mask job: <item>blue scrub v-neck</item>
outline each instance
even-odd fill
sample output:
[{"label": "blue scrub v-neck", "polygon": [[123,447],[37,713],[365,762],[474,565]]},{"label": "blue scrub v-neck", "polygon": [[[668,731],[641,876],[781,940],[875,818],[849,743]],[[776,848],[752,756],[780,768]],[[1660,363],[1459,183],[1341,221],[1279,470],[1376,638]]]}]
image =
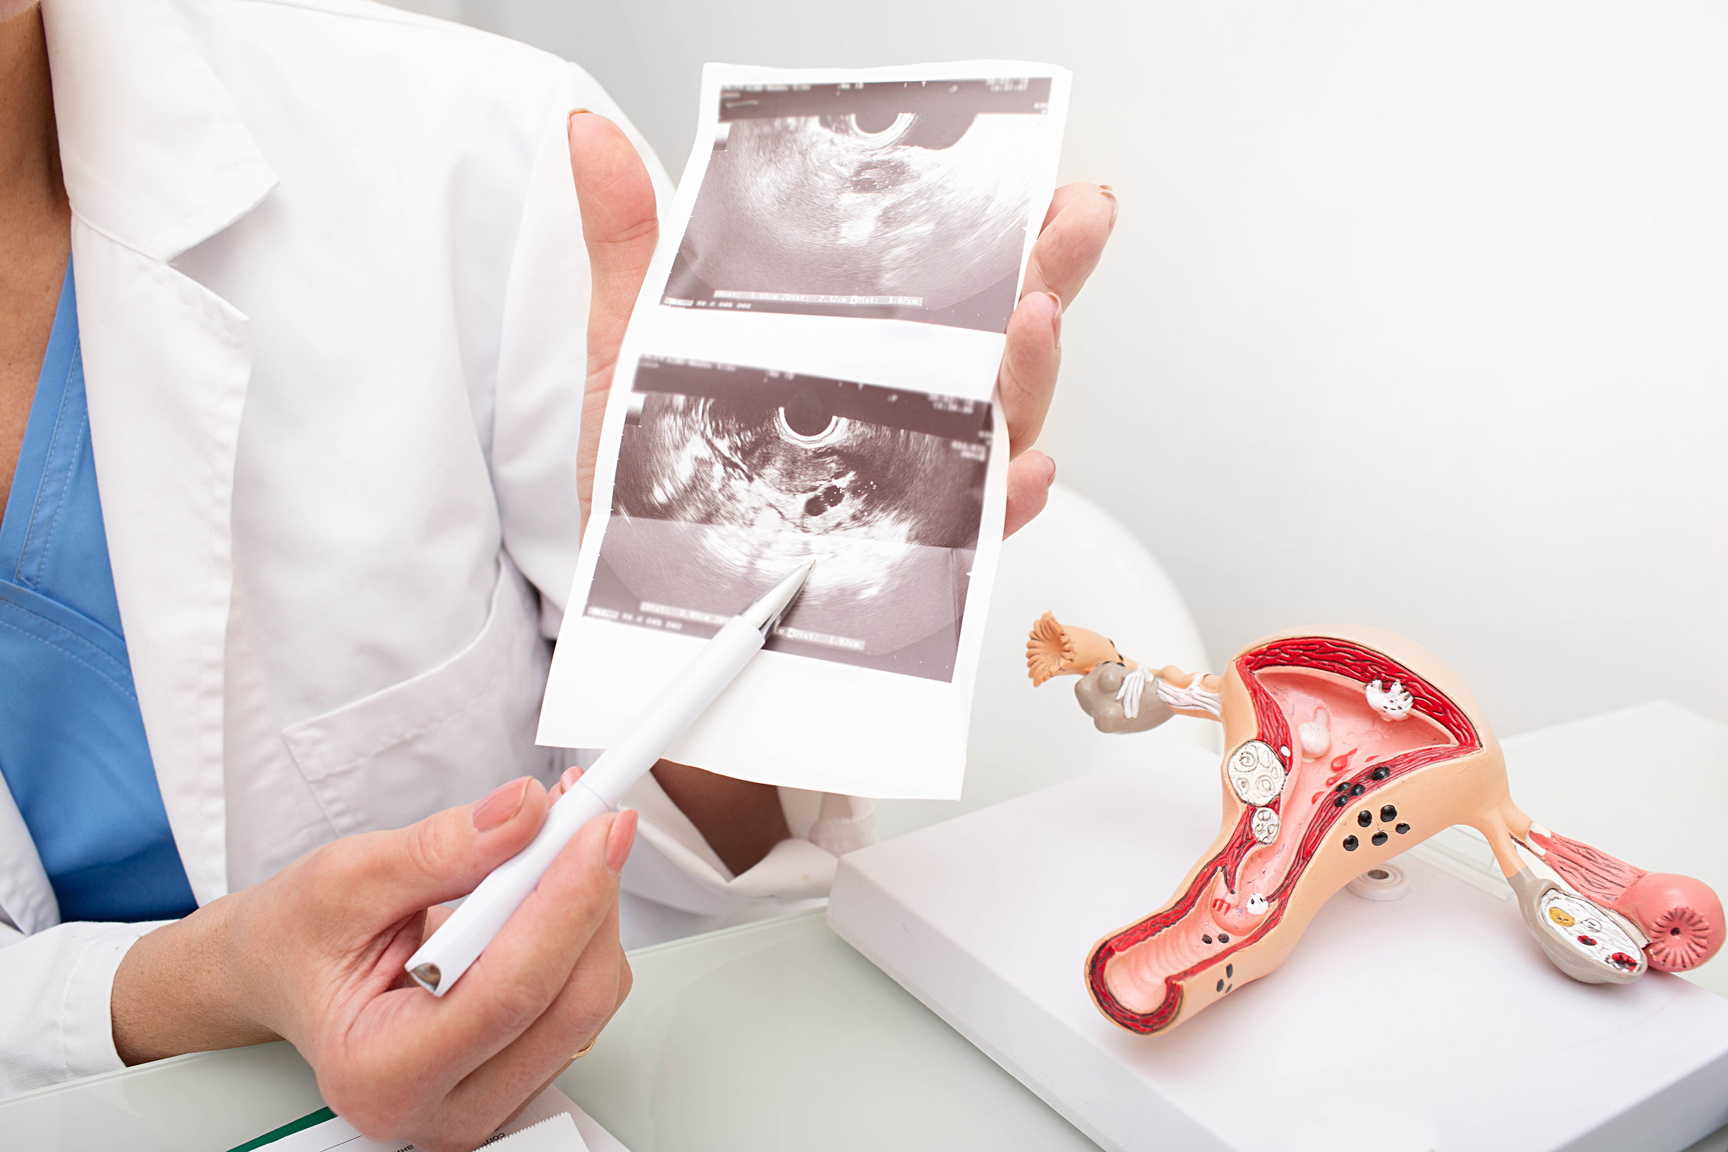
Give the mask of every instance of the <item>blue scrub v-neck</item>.
[{"label": "blue scrub v-neck", "polygon": [[91,446],[72,269],[69,263],[0,529],[0,768],[54,888],[62,920],[137,921],[180,917],[197,907],[166,816],[137,701],[113,583]]}]

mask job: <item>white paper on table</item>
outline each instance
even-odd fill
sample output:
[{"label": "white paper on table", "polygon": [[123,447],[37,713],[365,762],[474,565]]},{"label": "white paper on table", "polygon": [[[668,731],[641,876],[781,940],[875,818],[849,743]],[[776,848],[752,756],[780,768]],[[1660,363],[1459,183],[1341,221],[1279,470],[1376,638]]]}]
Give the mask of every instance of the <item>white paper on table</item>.
[{"label": "white paper on table", "polygon": [[[555,1086],[546,1089],[483,1147],[504,1152],[627,1152],[626,1148]],[[367,1141],[347,1120],[337,1117],[292,1133],[263,1146],[271,1152],[411,1152],[412,1143]]]},{"label": "white paper on table", "polygon": [[583,1140],[569,1113],[560,1113],[514,1133],[497,1138],[483,1146],[499,1152],[589,1152],[587,1144]]},{"label": "white paper on table", "polygon": [[818,561],[806,587],[766,649],[670,750],[668,757],[738,778],[815,790],[884,797],[954,798],[960,794],[972,690],[1003,525],[1008,442],[993,390],[1007,323],[1053,189],[1070,74],[1049,65],[991,61],[860,70],[705,67],[698,136],[621,349],[598,455],[592,516],[553,661],[537,739],[552,747],[609,747],[723,622],[809,558]]}]

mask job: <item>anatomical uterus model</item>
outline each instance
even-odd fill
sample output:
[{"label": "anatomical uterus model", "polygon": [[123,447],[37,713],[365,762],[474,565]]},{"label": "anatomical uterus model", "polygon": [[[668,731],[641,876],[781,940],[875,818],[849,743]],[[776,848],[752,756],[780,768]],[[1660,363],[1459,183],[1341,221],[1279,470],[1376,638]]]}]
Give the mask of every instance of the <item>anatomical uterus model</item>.
[{"label": "anatomical uterus model", "polygon": [[1101,732],[1144,731],[1177,714],[1217,719],[1224,727],[1221,832],[1162,908],[1098,941],[1087,958],[1086,982],[1099,1011],[1127,1030],[1152,1034],[1174,1027],[1243,984],[1278,968],[1322,904],[1353,878],[1453,824],[1468,824],[1484,834],[1542,951],[1564,974],[1589,983],[1629,983],[1649,970],[1681,971],[1708,961],[1725,939],[1722,903],[1706,884],[1689,877],[1645,871],[1532,822],[1511,800],[1501,749],[1471,695],[1444,662],[1405,638],[1372,628],[1336,627],[1275,634],[1237,653],[1222,676],[1192,675],[1170,666],[1154,671],[1125,658],[1102,635],[1061,625],[1048,613],[1035,624],[1026,650],[1033,683],[1077,673],[1076,696]]}]

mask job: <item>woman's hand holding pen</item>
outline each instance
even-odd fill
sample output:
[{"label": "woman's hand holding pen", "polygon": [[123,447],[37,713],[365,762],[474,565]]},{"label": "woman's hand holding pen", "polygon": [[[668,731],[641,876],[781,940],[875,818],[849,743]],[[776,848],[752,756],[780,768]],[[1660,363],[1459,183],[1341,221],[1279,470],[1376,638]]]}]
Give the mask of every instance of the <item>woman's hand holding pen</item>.
[{"label": "woman's hand holding pen", "polygon": [[[218,900],[139,939],[124,956],[112,986],[111,1017],[115,1048],[128,1065],[184,1053],[287,1038],[313,1065],[324,1100],[368,1136],[409,1139],[423,1149],[472,1148],[523,1106],[592,1041],[630,990],[631,977],[618,938],[618,875],[634,838],[637,817],[631,811],[599,817],[568,843],[532,894],[457,987],[438,999],[408,981],[402,965],[448,914],[441,903],[466,895],[492,870],[526,846],[543,823],[551,799],[539,783],[525,776],[471,806],[444,811],[408,828],[349,837],[318,848],[263,883]],[[643,171],[639,187],[614,171],[576,166],[585,238],[595,278],[591,331],[614,356],[641,277],[630,273],[642,235],[638,211],[645,192],[651,251],[654,196]]]},{"label": "woman's hand holding pen", "polygon": [[426,1149],[474,1147],[542,1089],[603,1027],[630,990],[631,975],[618,938],[617,878],[635,834],[634,812],[597,818],[569,843],[530,897],[460,983],[439,999],[407,981],[402,965],[446,914],[442,902],[466,895],[484,876],[527,844],[544,820],[550,802],[543,786],[525,776],[466,808],[449,809],[405,829],[349,837],[316,850],[261,884],[211,903],[188,918],[144,936],[128,954],[114,983],[115,1044],[129,1063],[199,1049],[286,1038],[310,1061],[326,1102],[368,1136],[411,1140]]}]

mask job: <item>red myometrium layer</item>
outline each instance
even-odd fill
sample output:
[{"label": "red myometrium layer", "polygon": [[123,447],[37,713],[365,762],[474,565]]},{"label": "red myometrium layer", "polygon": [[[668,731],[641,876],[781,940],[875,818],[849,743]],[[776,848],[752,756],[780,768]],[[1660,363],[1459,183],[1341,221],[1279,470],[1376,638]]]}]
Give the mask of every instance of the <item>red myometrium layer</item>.
[{"label": "red myometrium layer", "polygon": [[[1234,663],[1255,709],[1256,736],[1287,758],[1284,750],[1292,747],[1287,719],[1256,673],[1277,667],[1335,673],[1364,683],[1400,681],[1413,698],[1414,708],[1438,724],[1456,743],[1414,749],[1368,768],[1347,783],[1365,785],[1362,803],[1378,789],[1418,769],[1478,750],[1482,746],[1475,728],[1459,707],[1424,678],[1379,652],[1345,640],[1323,637],[1300,637],[1277,641],[1241,654]],[[1251,830],[1252,807],[1245,809],[1224,849],[1199,871],[1186,891],[1170,907],[1135,924],[1098,945],[1088,960],[1088,985],[1101,1010],[1119,1025],[1139,1033],[1154,1033],[1169,1024],[1181,1006],[1183,981],[1260,940],[1280,922],[1290,896],[1323,838],[1345,810],[1328,805],[1319,810],[1303,834],[1291,867],[1279,887],[1268,897],[1273,907],[1259,927],[1192,967],[1165,977],[1165,999],[1149,1013],[1137,1013],[1123,1006],[1107,988],[1104,977],[1109,961],[1185,918],[1220,871],[1232,893],[1238,866],[1255,843]],[[1388,771],[1381,780],[1373,780],[1369,773],[1382,768]],[[1280,810],[1281,795],[1267,806]]]}]

